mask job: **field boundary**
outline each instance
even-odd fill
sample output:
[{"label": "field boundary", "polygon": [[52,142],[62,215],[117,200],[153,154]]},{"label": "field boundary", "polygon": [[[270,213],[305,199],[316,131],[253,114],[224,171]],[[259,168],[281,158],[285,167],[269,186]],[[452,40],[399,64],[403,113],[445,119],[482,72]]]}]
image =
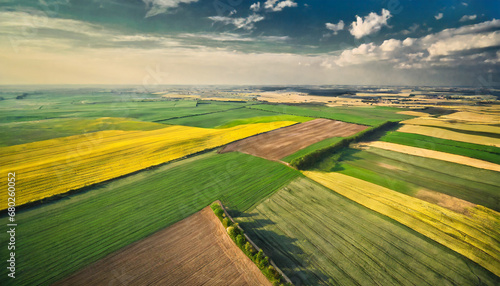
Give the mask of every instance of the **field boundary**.
[{"label": "field boundary", "polygon": [[249,243],[258,251],[264,253],[265,256],[269,258],[269,264],[271,264],[281,275],[286,281],[288,283],[291,285],[295,285],[292,282],[286,275],[274,262],[265,252],[254,243],[239,225],[234,220],[229,214],[228,212],[220,200],[217,200],[213,203],[216,203],[221,207],[224,212],[225,216],[233,223],[233,225],[237,226],[238,229],[242,231],[244,236]]}]

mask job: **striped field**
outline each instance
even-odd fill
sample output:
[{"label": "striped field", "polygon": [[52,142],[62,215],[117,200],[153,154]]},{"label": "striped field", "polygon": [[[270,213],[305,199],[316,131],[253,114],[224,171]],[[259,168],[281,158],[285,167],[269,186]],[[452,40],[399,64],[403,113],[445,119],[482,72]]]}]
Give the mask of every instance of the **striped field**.
[{"label": "striped field", "polygon": [[359,179],[338,173],[312,172],[306,170],[305,175],[310,178],[346,197],[364,206],[389,217],[411,228],[470,259],[500,277],[500,214],[492,211],[482,213],[480,209],[474,211],[482,214],[466,216],[438,206]]},{"label": "striped field", "polygon": [[497,285],[499,278],[463,256],[431,240],[409,228],[376,212],[362,206],[316,183],[304,178],[298,178],[250,211],[240,216],[238,220],[253,240],[263,248],[296,285],[470,285]]}]

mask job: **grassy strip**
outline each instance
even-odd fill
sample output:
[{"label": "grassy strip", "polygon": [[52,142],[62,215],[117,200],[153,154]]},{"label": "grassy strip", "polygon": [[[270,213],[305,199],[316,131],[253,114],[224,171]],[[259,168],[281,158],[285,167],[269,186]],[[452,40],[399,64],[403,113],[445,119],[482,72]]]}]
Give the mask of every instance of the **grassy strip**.
[{"label": "grassy strip", "polygon": [[298,178],[249,211],[236,218],[252,239],[261,246],[296,285],[476,285],[480,281],[486,285],[495,285],[499,278],[463,256],[405,226],[374,211],[364,207],[337,193],[306,178]]},{"label": "grassy strip", "polygon": [[469,217],[421,200],[389,190],[380,186],[338,173],[310,172],[303,172],[306,176],[350,199],[364,206],[389,217],[411,228],[472,260],[496,275],[500,277],[500,233],[498,227],[500,219],[500,213],[491,212],[487,214],[487,220],[483,217]]},{"label": "grassy strip", "polygon": [[274,266],[270,265],[269,258],[264,253],[262,249],[256,250],[254,246],[248,241],[243,229],[229,217],[227,217],[224,210],[219,202],[213,202],[210,206],[218,218],[219,218],[230,237],[236,244],[255,264],[273,285],[285,286],[286,285],[292,285],[291,283],[287,283],[284,278]]},{"label": "grassy strip", "polygon": [[[1,285],[48,285],[92,263],[117,250],[173,224],[195,213],[218,199],[234,211],[244,211],[250,208],[292,180],[302,175],[298,172],[279,163],[240,153],[217,154],[212,152],[206,154],[169,164],[105,184],[51,203],[16,212],[16,221],[22,222],[16,233],[16,257],[30,257],[16,261],[16,266],[23,271],[16,280],[12,279]],[[9,238],[4,224],[0,229],[0,243],[7,246]],[[0,276],[7,277],[8,270],[4,267],[0,271]],[[1,215],[0,220],[6,220],[6,215]]]},{"label": "grassy strip", "polygon": [[454,154],[461,155],[500,164],[500,148],[496,147],[463,142],[432,137],[423,135],[399,132],[389,132],[378,140],[394,143],[444,152]]},{"label": "grassy strip", "polygon": [[302,157],[317,150],[319,150],[328,147],[337,143],[343,139],[342,137],[332,137],[313,144],[281,159],[281,160],[289,163],[295,159]]},{"label": "grassy strip", "polygon": [[303,170],[311,168],[317,165],[322,159],[331,155],[347,147],[352,143],[358,142],[364,140],[366,140],[374,135],[387,130],[393,128],[398,125],[398,122],[387,121],[386,122],[376,127],[369,128],[362,131],[354,135],[344,138],[333,145],[313,151],[302,156],[294,159],[290,163],[290,165],[298,169]]},{"label": "grassy strip", "polygon": [[279,104],[260,104],[256,105],[248,106],[248,108],[270,111],[278,113],[329,119],[372,126],[377,126],[387,121],[398,121],[414,117],[395,113],[402,110],[397,108],[385,107],[330,107],[322,106],[312,107],[298,106]]},{"label": "grassy strip", "polygon": [[237,119],[230,122],[226,124],[215,127],[216,128],[228,128],[244,124],[261,123],[280,121],[293,121],[303,123],[301,122],[306,122],[314,119],[315,118],[309,117],[290,115],[275,115],[273,116],[265,116],[253,117],[246,119]]},{"label": "grassy strip", "polygon": [[227,124],[237,119],[244,119],[253,117],[264,116],[268,116],[279,115],[273,112],[252,109],[244,108],[238,108],[236,109],[226,110],[219,112],[215,112],[207,114],[203,114],[186,117],[184,117],[162,121],[162,123],[188,126],[208,128],[213,128],[222,125]]}]

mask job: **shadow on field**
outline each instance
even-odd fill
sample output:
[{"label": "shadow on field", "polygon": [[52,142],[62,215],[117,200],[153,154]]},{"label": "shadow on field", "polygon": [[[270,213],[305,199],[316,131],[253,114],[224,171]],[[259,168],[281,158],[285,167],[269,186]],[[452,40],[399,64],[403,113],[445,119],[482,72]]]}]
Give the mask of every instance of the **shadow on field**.
[{"label": "shadow on field", "polygon": [[[290,279],[296,285],[317,285],[329,280],[329,277],[311,267],[310,264],[312,258],[310,254],[305,253],[302,248],[298,246],[300,242],[296,238],[292,238],[275,232],[270,230],[262,229],[266,226],[277,224],[269,219],[256,219],[249,222],[243,222],[240,224],[247,234],[276,264]],[[255,216],[246,214],[248,216]]]}]

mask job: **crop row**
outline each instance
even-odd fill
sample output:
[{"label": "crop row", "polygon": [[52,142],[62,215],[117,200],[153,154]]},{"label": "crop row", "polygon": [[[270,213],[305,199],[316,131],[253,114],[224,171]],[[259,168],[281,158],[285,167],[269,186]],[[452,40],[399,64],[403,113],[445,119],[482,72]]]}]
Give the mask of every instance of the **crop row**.
[{"label": "crop row", "polygon": [[421,200],[402,194],[380,186],[338,173],[304,172],[305,175],[344,196],[362,205],[389,217],[415,230],[470,259],[497,275],[500,275],[500,234],[499,229],[494,227],[498,225],[500,217],[498,213],[492,212],[487,222],[481,222],[483,218],[469,217]]}]

